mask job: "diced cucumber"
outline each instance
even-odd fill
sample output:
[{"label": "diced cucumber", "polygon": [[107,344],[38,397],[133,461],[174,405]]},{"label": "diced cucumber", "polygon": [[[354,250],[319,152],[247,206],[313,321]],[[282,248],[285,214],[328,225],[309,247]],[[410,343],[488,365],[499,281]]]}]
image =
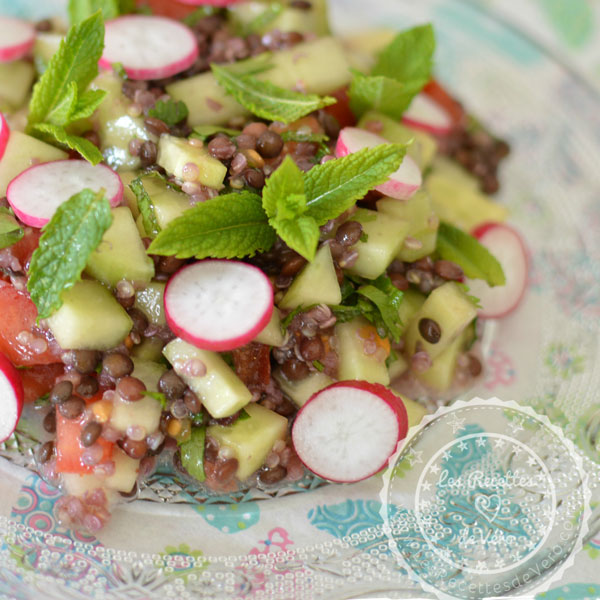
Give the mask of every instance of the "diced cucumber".
[{"label": "diced cucumber", "polygon": [[261,466],[277,440],[285,439],[288,427],[288,422],[286,418],[256,403],[251,403],[245,409],[250,418],[237,420],[233,425],[227,426],[214,425],[207,428],[207,435],[216,440],[220,447],[227,447],[232,451],[239,464],[236,476],[241,481],[245,480]]},{"label": "diced cucumber", "polygon": [[[212,417],[219,418],[230,416],[246,406],[252,398],[252,394],[231,368],[226,363],[219,354],[197,348],[180,339],[176,338],[163,348],[163,354],[171,364],[176,372],[185,382],[201,399],[203,404]],[[183,368],[188,360],[199,359],[206,367],[206,374],[200,377],[188,375]]]},{"label": "diced cucumber", "polygon": [[190,438],[181,444],[180,448],[181,458],[181,464],[188,473],[192,477],[199,481],[205,481],[206,477],[204,466],[204,456],[206,433],[205,427],[194,427],[191,432]]},{"label": "diced cucumber", "polygon": [[143,338],[141,343],[134,346],[131,351],[132,358],[138,358],[142,360],[157,362],[163,360],[162,350],[165,344],[163,340],[155,336],[156,337],[151,337]]},{"label": "diced cucumber", "polygon": [[104,484],[109,488],[116,491],[126,493],[131,491],[136,482],[139,468],[140,461],[130,457],[118,447],[114,447],[112,459],[115,463],[115,470],[113,474],[104,479]]},{"label": "diced cucumber", "polygon": [[[476,316],[476,308],[463,291],[455,282],[447,282],[431,292],[421,308],[414,316],[407,329],[405,340],[406,351],[409,356],[415,353],[417,344],[433,359],[441,354],[461,333]],[[441,336],[438,342],[433,344],[425,340],[419,331],[419,321],[425,317],[434,320],[439,326],[441,330]]]},{"label": "diced cucumber", "polygon": [[160,378],[167,369],[167,368],[163,363],[159,363],[155,361],[145,360],[138,357],[133,357],[134,370],[131,375],[141,380],[145,385],[147,390],[153,392],[158,391],[158,382]]},{"label": "diced cucumber", "polygon": [[409,366],[407,361],[402,355],[398,354],[395,359],[388,366],[388,370],[390,381],[392,382],[403,374],[407,371]]},{"label": "diced cucumber", "polygon": [[[344,51],[339,41],[331,37],[324,37],[299,44],[288,50],[283,50],[272,53],[269,60],[273,67],[264,73],[259,73],[257,77],[287,89],[294,89],[299,85],[308,93],[323,95],[346,85],[350,82],[351,75]],[[167,85],[167,92],[176,100],[183,100],[189,108],[188,121],[190,125],[208,124],[223,125],[235,117],[246,114],[245,109],[219,85],[211,72],[207,72]]]},{"label": "diced cucumber", "polygon": [[2,102],[4,111],[13,111],[21,107],[25,102],[30,92],[35,75],[35,69],[30,62],[23,60],[18,60],[5,63],[0,63],[0,104]]},{"label": "diced cucumber", "polygon": [[401,398],[403,402],[407,412],[408,422],[408,426],[412,427],[419,424],[423,418],[427,413],[427,411],[425,407],[416,401],[411,399],[406,396],[395,391],[395,393]]},{"label": "diced cucumber", "polygon": [[183,179],[183,167],[189,163],[196,165],[199,171],[198,182],[206,186],[217,189],[221,189],[228,168],[219,160],[211,156],[206,148],[192,145],[185,139],[165,134],[159,140],[158,149],[157,164],[165,169],[169,173],[180,179]]},{"label": "diced cucumber", "polygon": [[7,187],[11,180],[32,165],[65,159],[69,156],[66,153],[59,149],[18,131],[11,131],[0,165],[0,197],[5,196]]},{"label": "diced cucumber", "polygon": [[385,271],[399,251],[401,247],[409,229],[409,222],[384,213],[365,209],[360,209],[350,218],[361,223],[363,228],[363,233],[368,237],[366,241],[359,241],[354,247],[358,253],[358,258],[354,265],[347,270],[353,274],[371,279],[375,279]]},{"label": "diced cucumber", "polygon": [[88,280],[83,280],[74,284],[73,287],[64,292],[62,298],[63,304],[55,313],[48,318],[48,325],[61,348],[66,349],[83,349],[106,350],[116,347],[125,339],[132,327],[132,320],[110,291],[96,281]]},{"label": "diced cucumber", "polygon": [[299,408],[303,406],[310,397],[317,392],[334,383],[334,380],[324,373],[320,372],[312,372],[301,380],[295,381],[290,381],[282,374],[280,370],[275,370],[273,376],[279,384],[282,390]]},{"label": "diced cucumber", "polygon": [[166,321],[164,313],[164,296],[165,282],[150,282],[144,289],[137,292],[134,306],[144,313],[152,324],[159,325],[165,325]]},{"label": "diced cucumber", "polygon": [[398,311],[400,320],[401,320],[403,330],[405,330],[412,319],[417,312],[422,306],[426,299],[423,294],[413,289],[409,289],[403,292],[403,298]]},{"label": "diced cucumber", "polygon": [[425,229],[414,233],[410,236],[413,241],[420,243],[419,247],[413,247],[409,245],[406,239],[403,245],[397,255],[397,259],[409,262],[414,262],[431,254],[435,251],[437,243],[437,232],[439,223],[436,219],[431,229]]},{"label": "diced cucumber", "polygon": [[341,292],[329,246],[324,244],[317,252],[314,260],[306,265],[296,277],[280,302],[279,307],[283,309],[292,309],[302,305],[306,307],[316,304],[324,304],[335,305],[341,302]]},{"label": "diced cucumber", "polygon": [[434,137],[423,131],[411,128],[383,114],[376,111],[369,111],[359,120],[358,127],[370,130],[369,123],[375,123],[383,128],[376,132],[389,141],[393,143],[407,144],[412,141],[408,147],[407,154],[414,159],[421,171],[425,171],[430,165],[437,152],[438,145]]},{"label": "diced cucumber", "polygon": [[63,38],[63,37],[60,33],[52,32],[37,32],[33,50],[34,63],[39,74],[42,74],[45,70],[52,57],[58,49]]},{"label": "diced cucumber", "polygon": [[[335,324],[335,334],[337,342],[336,349],[338,357],[338,380],[361,380],[388,385],[390,381],[390,376],[386,364],[386,359],[389,353],[389,342],[386,349],[380,342],[374,327],[365,318],[359,317],[347,322]],[[377,342],[376,351],[370,355],[365,352],[365,344],[368,340]]]},{"label": "diced cucumber", "polygon": [[121,171],[119,174],[123,187],[123,196],[127,205],[130,209],[135,220],[139,214],[139,210],[136,196],[129,186],[130,183],[139,176],[139,173],[134,171]]},{"label": "diced cucumber", "polygon": [[190,200],[188,195],[169,188],[166,188],[160,192],[150,195],[155,212],[158,225],[163,230],[171,221],[180,216],[187,210],[191,208]]},{"label": "diced cucumber", "polygon": [[275,306],[270,320],[266,327],[255,337],[253,341],[271,346],[272,347],[278,347],[283,345],[285,341],[285,337],[282,331],[281,324],[281,315],[278,308]]},{"label": "diced cucumber", "polygon": [[[134,402],[123,400],[117,393],[113,402],[113,407],[109,422],[114,429],[120,432],[125,433],[130,426],[137,426],[141,427],[149,434],[158,429],[162,408],[159,402],[150,396],[145,396]],[[133,375],[137,377],[141,375],[147,378],[150,384],[149,374],[149,370],[144,371],[148,366],[139,367],[140,360],[138,363],[138,375]],[[153,381],[155,374],[152,374]],[[157,391],[155,387],[153,391]]]},{"label": "diced cucumber", "polygon": [[123,279],[141,284],[149,283],[154,275],[154,264],[152,260],[147,254],[139,234],[131,212],[125,205],[112,209],[113,220],[111,225],[105,233],[99,246],[90,256],[86,268],[87,273],[108,286],[114,287]]},{"label": "diced cucumber", "polygon": [[104,487],[104,479],[92,474],[66,473],[61,473],[61,477],[63,485],[63,492],[68,495],[79,497],[83,497],[87,492],[91,492],[96,489]]}]

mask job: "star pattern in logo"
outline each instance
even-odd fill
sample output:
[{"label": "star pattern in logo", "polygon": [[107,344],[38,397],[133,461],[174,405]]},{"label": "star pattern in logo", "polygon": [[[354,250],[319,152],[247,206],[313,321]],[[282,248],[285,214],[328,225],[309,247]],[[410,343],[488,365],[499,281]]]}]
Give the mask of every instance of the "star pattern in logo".
[{"label": "star pattern in logo", "polygon": [[452,429],[453,434],[455,434],[463,428],[465,422],[465,418],[459,417],[454,411],[452,416],[447,423]]},{"label": "star pattern in logo", "polygon": [[413,465],[421,463],[423,462],[422,456],[423,452],[422,450],[415,451],[412,447],[411,450],[407,453],[406,458],[409,462],[412,468]]},{"label": "star pattern in logo", "polygon": [[519,418],[514,420],[510,422],[509,423],[509,429],[510,427],[512,433],[515,434],[520,431],[524,430],[523,424],[524,420],[523,416]]}]

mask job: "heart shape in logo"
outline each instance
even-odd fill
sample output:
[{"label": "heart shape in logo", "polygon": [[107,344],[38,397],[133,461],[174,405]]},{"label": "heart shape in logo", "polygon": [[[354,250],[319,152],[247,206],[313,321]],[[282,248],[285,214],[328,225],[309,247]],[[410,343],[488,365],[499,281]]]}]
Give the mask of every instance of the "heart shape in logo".
[{"label": "heart shape in logo", "polygon": [[482,515],[491,525],[497,517],[500,510],[502,501],[499,495],[495,494],[488,496],[481,494],[475,497],[474,506],[478,513]]}]

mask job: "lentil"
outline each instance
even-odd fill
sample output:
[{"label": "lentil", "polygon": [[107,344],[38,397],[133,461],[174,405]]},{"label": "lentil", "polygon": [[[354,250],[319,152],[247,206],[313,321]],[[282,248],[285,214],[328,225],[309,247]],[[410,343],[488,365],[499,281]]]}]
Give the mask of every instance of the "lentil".
[{"label": "lentil", "polygon": [[235,144],[227,137],[218,135],[208,143],[208,150],[211,156],[220,160],[228,160],[233,157],[237,150]]},{"label": "lentil", "polygon": [[53,441],[47,441],[41,446],[38,452],[38,459],[40,463],[44,464],[48,462],[52,458],[54,454],[55,446]]},{"label": "lentil", "polygon": [[353,246],[358,242],[362,234],[362,225],[356,221],[347,221],[339,226],[335,238],[337,242],[343,246]]},{"label": "lentil", "polygon": [[267,158],[275,158],[281,153],[284,143],[280,135],[275,132],[270,130],[266,130],[259,137],[256,144],[256,148],[262,157]]},{"label": "lentil", "polygon": [[257,136],[247,133],[242,133],[238,135],[235,141],[237,145],[238,149],[243,150],[241,149],[246,149],[255,150],[257,141]]},{"label": "lentil", "polygon": [[81,416],[85,409],[85,402],[80,398],[76,396],[71,396],[70,398],[58,404],[58,409],[62,416],[68,419],[75,419]]},{"label": "lentil", "polygon": [[409,289],[409,283],[407,279],[403,274],[395,272],[391,272],[389,276],[392,283],[398,290],[404,291]]},{"label": "lentil", "polygon": [[88,398],[94,396],[98,391],[99,387],[98,382],[96,378],[91,376],[83,376],[79,385],[78,385],[76,390],[79,395]]},{"label": "lentil", "polygon": [[296,254],[287,257],[282,266],[281,271],[281,275],[288,277],[297,274],[307,263],[306,259],[300,255]]},{"label": "lentil", "polygon": [[311,338],[303,338],[300,343],[299,348],[300,354],[305,361],[310,362],[322,359],[325,352],[324,344],[320,338],[316,336]]},{"label": "lentil", "polygon": [[80,440],[83,446],[88,447],[92,446],[99,438],[102,432],[102,424],[95,421],[91,421],[85,426],[81,432]]},{"label": "lentil", "polygon": [[157,148],[156,144],[152,141],[149,140],[142,143],[139,155],[142,167],[146,168],[156,163],[157,156]]},{"label": "lentil", "polygon": [[435,320],[428,318],[423,318],[419,320],[418,327],[419,331],[423,338],[428,342],[432,344],[436,344],[440,341],[442,333],[441,329],[439,325]]},{"label": "lentil", "polygon": [[243,172],[243,177],[247,185],[256,189],[260,189],[264,186],[265,182],[265,177],[263,173],[259,170],[250,168]]},{"label": "lentil", "polygon": [[434,266],[434,270],[436,274],[444,279],[449,280],[460,280],[463,276],[463,271],[461,267],[450,261],[446,260],[437,260]]},{"label": "lentil", "polygon": [[43,420],[43,427],[46,432],[51,433],[56,433],[56,413],[54,408],[51,408],[49,412],[45,416]]},{"label": "lentil", "polygon": [[237,458],[229,458],[221,463],[217,463],[215,474],[215,478],[218,482],[222,483],[226,483],[230,481],[233,477],[238,468],[239,464]]},{"label": "lentil", "polygon": [[149,324],[148,319],[144,313],[140,310],[136,308],[131,308],[127,311],[133,322],[132,331],[141,334],[145,331]]},{"label": "lentil", "polygon": [[286,477],[287,473],[287,469],[280,464],[272,468],[264,469],[259,472],[258,478],[260,482],[265,485],[271,485],[277,483]]},{"label": "lentil", "polygon": [[144,457],[147,452],[148,448],[146,441],[142,440],[136,441],[126,437],[122,444],[122,448],[125,453],[130,457],[134,459],[140,459]]},{"label": "lentil", "polygon": [[282,371],[286,378],[292,381],[301,380],[309,374],[309,369],[306,363],[294,358],[291,358],[283,363],[282,367]]},{"label": "lentil", "polygon": [[153,134],[157,136],[164,134],[169,133],[169,126],[163,121],[157,118],[153,117],[147,117],[144,119],[144,123],[147,129]]},{"label": "lentil", "polygon": [[116,392],[125,400],[131,402],[140,401],[143,397],[143,392],[146,391],[146,386],[141,380],[131,376],[127,376],[120,379],[116,387]]},{"label": "lentil", "polygon": [[99,352],[92,350],[74,350],[72,356],[72,365],[80,374],[88,374],[94,372],[100,360],[100,356]]},{"label": "lentil", "polygon": [[171,369],[163,373],[158,382],[158,390],[165,395],[168,400],[175,400],[183,396],[187,386],[181,378],[177,375],[173,369]]},{"label": "lentil", "polygon": [[115,352],[108,354],[103,358],[102,367],[105,372],[113,378],[116,379],[129,375],[133,370],[134,366],[130,357],[120,352]]},{"label": "lentil", "polygon": [[73,384],[67,380],[63,380],[55,385],[52,389],[50,393],[49,398],[50,402],[55,405],[63,402],[70,398],[73,392]]},{"label": "lentil", "polygon": [[196,394],[191,390],[186,390],[184,394],[184,401],[185,405],[190,413],[195,414],[199,413],[202,409],[202,404],[200,400]]},{"label": "lentil", "polygon": [[469,372],[472,377],[476,377],[481,374],[482,370],[482,366],[480,360],[470,353],[468,356],[469,361],[468,368]]}]

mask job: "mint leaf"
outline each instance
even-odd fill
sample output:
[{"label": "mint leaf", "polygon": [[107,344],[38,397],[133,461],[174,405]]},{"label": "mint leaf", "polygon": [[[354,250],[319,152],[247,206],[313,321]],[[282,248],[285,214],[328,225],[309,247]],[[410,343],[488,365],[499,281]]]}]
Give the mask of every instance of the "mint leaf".
[{"label": "mint leaf", "polygon": [[180,444],[181,461],[182,465],[189,475],[200,481],[204,481],[206,478],[204,467],[204,451],[206,432],[205,427],[197,427],[192,429],[190,439]]},{"label": "mint leaf", "polygon": [[500,286],[506,283],[504,272],[499,262],[477,239],[452,225],[442,221],[439,226],[436,249],[441,258],[452,261],[461,267],[467,277],[474,279],[483,279],[491,286]]},{"label": "mint leaf", "polygon": [[175,101],[169,98],[167,101],[159,100],[152,109],[148,110],[148,115],[159,119],[166,123],[170,127],[175,125],[186,119],[189,113],[186,104],[182,101]]},{"label": "mint leaf", "polygon": [[204,257],[229,258],[251,256],[257,252],[270,249],[275,240],[274,230],[269,226],[267,216],[263,210],[260,196],[247,191],[222,195],[198,204],[167,225],[153,241],[148,250],[149,254],[173,255],[179,258]]},{"label": "mint leaf", "polygon": [[135,0],[118,0],[119,10],[120,14],[127,14],[135,12],[136,4]]},{"label": "mint leaf", "polygon": [[251,418],[249,414],[243,407],[239,413],[237,420],[243,421]]},{"label": "mint leaf", "polygon": [[91,253],[96,249],[112,221],[110,205],[102,191],[97,193],[88,189],[84,189],[59,206],[51,220],[44,226],[38,247],[33,253],[29,269],[29,278],[27,286],[32,300],[37,307],[39,319],[47,318],[62,305],[62,293],[78,281]]},{"label": "mint leaf", "polygon": [[263,207],[267,215],[271,219],[277,217],[279,204],[281,200],[291,195],[304,195],[304,177],[303,173],[296,165],[291,156],[287,155],[281,164],[271,175],[266,181],[262,194]]},{"label": "mint leaf", "polygon": [[208,124],[206,125],[201,125],[194,127],[191,137],[195,137],[204,141],[210,137],[218,133],[224,133],[230,137],[236,137],[242,133],[242,131],[216,125],[212,125]]},{"label": "mint leaf", "polygon": [[77,103],[77,84],[72,80],[68,85],[63,96],[59,100],[46,117],[46,121],[51,124],[61,126],[68,122],[71,114],[75,111]]},{"label": "mint leaf", "polygon": [[278,234],[287,245],[309,261],[313,261],[316,251],[320,234],[319,228],[315,220],[309,216],[304,215],[295,218],[279,219],[269,221]]},{"label": "mint leaf", "polygon": [[129,184],[130,189],[133,191],[136,197],[138,208],[142,217],[144,229],[147,235],[151,238],[155,238],[161,230],[160,226],[158,224],[154,206],[150,197],[146,191],[140,177],[138,177]]},{"label": "mint leaf", "polygon": [[240,35],[244,36],[244,37],[254,33],[263,33],[268,26],[279,17],[284,10],[284,6],[279,2],[270,2],[262,12],[244,26],[240,28]]},{"label": "mint leaf", "polygon": [[1,249],[11,246],[22,238],[25,233],[9,209],[0,207],[0,249]]},{"label": "mint leaf", "polygon": [[87,90],[77,97],[77,102],[73,111],[70,115],[69,120],[72,122],[91,117],[92,115],[106,96],[107,92],[103,90]]},{"label": "mint leaf", "polygon": [[[198,7],[192,12],[183,18],[181,21],[190,27],[194,27],[197,23],[207,16],[213,15],[217,13],[219,9],[217,7],[210,5],[204,5]],[[125,0],[121,0],[122,3]]]},{"label": "mint leaf", "polygon": [[307,200],[307,215],[313,217],[319,226],[336,217],[352,206],[369,191],[386,180],[388,176],[398,169],[406,152],[406,147],[399,144],[384,144],[371,148],[366,148],[342,158],[335,159],[314,167],[304,175],[305,193]]},{"label": "mint leaf", "polygon": [[69,0],[68,7],[68,12],[71,24],[76,24],[84,20],[95,13],[100,10],[104,20],[112,19],[120,15],[120,9],[118,0]]},{"label": "mint leaf", "polygon": [[356,72],[349,88],[350,106],[353,113],[358,117],[372,109],[399,120],[411,101],[414,96],[405,88],[404,84],[388,77],[382,76],[366,76]]},{"label": "mint leaf", "polygon": [[33,126],[33,133],[42,134],[37,136],[46,141],[53,142],[58,142],[58,144],[76,151],[85,159],[94,165],[102,161],[103,157],[99,149],[88,140],[82,137],[68,134],[64,128],[47,123],[40,123]]},{"label": "mint leaf", "polygon": [[211,68],[217,80],[225,90],[237,100],[242,106],[255,115],[265,119],[287,123],[293,122],[318,109],[335,103],[336,99],[329,97],[322,97],[312,94],[304,94],[284,89],[265,81],[261,81],[250,75],[236,75],[229,69],[212,64]]}]

